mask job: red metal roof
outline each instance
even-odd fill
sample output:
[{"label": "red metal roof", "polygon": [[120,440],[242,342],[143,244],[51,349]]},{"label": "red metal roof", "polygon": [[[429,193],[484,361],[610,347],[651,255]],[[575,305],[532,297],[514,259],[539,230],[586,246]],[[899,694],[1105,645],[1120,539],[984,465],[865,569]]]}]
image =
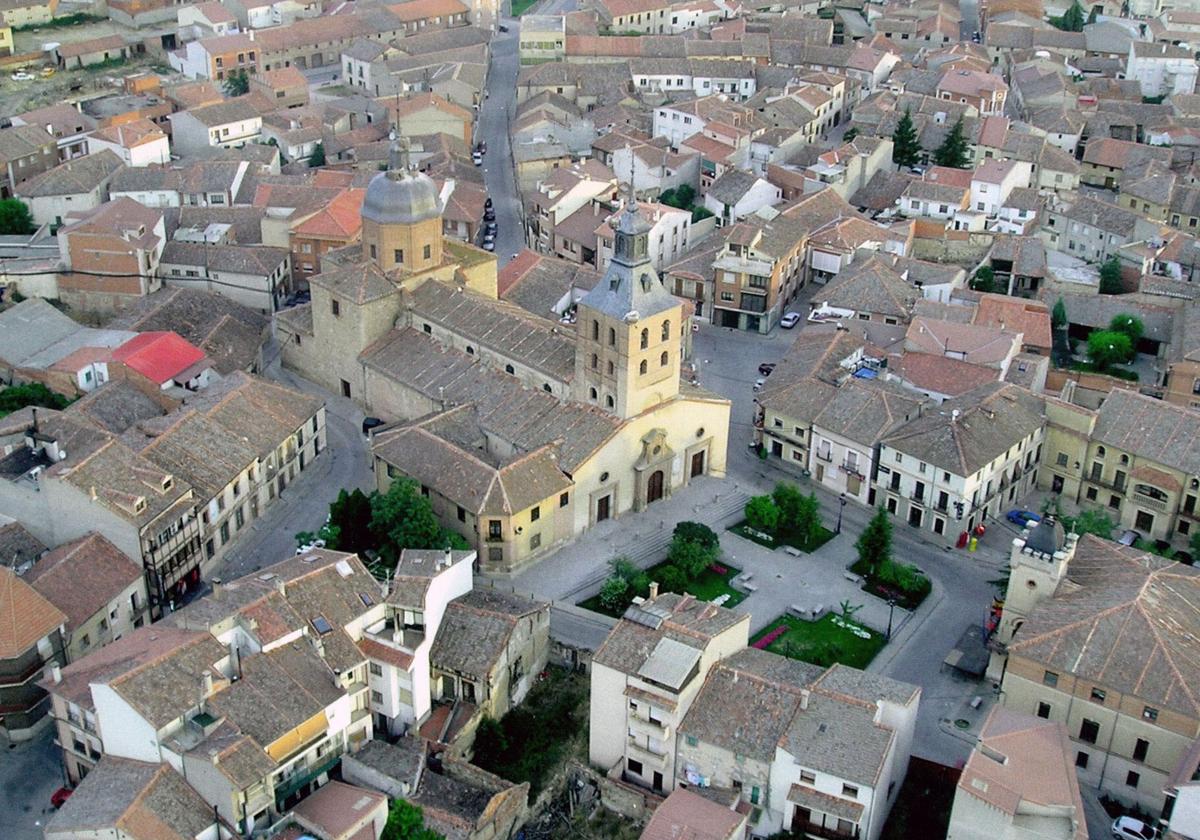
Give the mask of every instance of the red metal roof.
[{"label": "red metal roof", "polygon": [[144,332],[124,343],[113,352],[113,361],[120,362],[158,384],[165,383],[205,358],[204,352],[173,332]]}]

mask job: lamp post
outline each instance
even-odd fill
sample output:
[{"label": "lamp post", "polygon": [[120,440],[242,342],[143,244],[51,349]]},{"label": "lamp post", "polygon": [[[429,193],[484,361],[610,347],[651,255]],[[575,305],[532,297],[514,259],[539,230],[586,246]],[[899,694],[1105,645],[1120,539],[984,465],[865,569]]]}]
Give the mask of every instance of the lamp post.
[{"label": "lamp post", "polygon": [[890,598],[888,602],[889,610],[889,617],[886,635],[886,641],[890,642],[892,635],[893,616],[894,608],[896,603],[894,598]]},{"label": "lamp post", "polygon": [[847,502],[846,494],[844,492],[839,495],[839,502],[838,517],[835,530],[835,535],[841,533],[842,529],[842,520],[844,507],[846,506]]}]

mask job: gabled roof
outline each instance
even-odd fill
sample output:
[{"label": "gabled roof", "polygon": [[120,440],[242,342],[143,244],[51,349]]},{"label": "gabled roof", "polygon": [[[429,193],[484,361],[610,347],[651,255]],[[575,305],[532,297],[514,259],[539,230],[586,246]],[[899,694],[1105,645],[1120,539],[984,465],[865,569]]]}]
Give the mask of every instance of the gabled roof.
[{"label": "gabled roof", "polygon": [[0,565],[0,660],[19,659],[41,640],[67,622],[67,617],[62,611],[5,565]]},{"label": "gabled roof", "polygon": [[856,268],[852,266],[850,270],[840,275],[826,286],[814,299],[837,308],[907,320],[920,294],[892,268],[878,257],[871,257]]},{"label": "gabled roof", "polygon": [[113,350],[112,359],[139,373],[153,382],[160,384],[168,382],[203,360],[205,356],[201,350],[173,332],[144,332]]},{"label": "gabled roof", "polygon": [[141,567],[100,534],[93,533],[58,547],[37,562],[25,575],[25,581],[64,613],[69,631],[73,631],[123,593],[125,589],[142,577],[143,571]]}]

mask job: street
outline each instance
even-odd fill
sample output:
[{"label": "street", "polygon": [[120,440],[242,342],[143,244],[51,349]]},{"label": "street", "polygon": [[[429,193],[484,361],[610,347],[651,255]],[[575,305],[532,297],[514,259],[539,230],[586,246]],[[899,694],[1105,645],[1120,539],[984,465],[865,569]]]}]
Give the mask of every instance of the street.
[{"label": "street", "polygon": [[55,726],[47,725],[33,740],[13,746],[0,737],[0,792],[0,826],[4,826],[0,834],[7,840],[43,840],[43,828],[54,812],[49,800],[54,791],[65,784],[60,751],[54,744]]},{"label": "street", "polygon": [[501,267],[525,247],[524,220],[520,199],[516,189],[515,170],[510,139],[510,121],[515,115],[516,82],[518,69],[517,47],[519,36],[519,20],[503,18],[503,22],[509,29],[508,33],[497,32],[490,43],[490,58],[485,98],[481,106],[476,128],[476,142],[483,141],[488,145],[483,164],[486,188],[496,214],[497,228],[495,252]]}]

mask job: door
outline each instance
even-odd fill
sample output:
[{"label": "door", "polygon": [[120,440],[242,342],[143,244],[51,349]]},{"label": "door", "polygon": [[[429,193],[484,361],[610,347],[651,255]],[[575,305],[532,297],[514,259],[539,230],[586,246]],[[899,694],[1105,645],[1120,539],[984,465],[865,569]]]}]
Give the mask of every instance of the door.
[{"label": "door", "polygon": [[771,448],[771,454],[777,457],[783,457],[783,446],[781,442],[777,441],[772,441]]},{"label": "door", "polygon": [[610,517],[610,494],[602,497],[597,501],[596,520],[598,522],[606,520]]},{"label": "door", "polygon": [[661,791],[663,784],[663,776],[661,772],[655,771],[653,774],[652,785],[654,790]]},{"label": "door", "polygon": [[815,475],[817,483],[822,483],[824,476],[824,466],[821,464],[816,464],[816,471]]},{"label": "door", "polygon": [[1062,476],[1055,475],[1052,480],[1052,492],[1058,494],[1062,493],[1064,485],[1064,480]]},{"label": "door", "polygon": [[910,505],[908,515],[908,524],[914,527],[921,527],[923,513],[921,509],[914,506]]},{"label": "door", "polygon": [[1148,536],[1153,531],[1154,521],[1154,516],[1147,512],[1141,510],[1137,510],[1135,520],[1135,528]]},{"label": "door", "polygon": [[792,822],[791,824],[793,832],[799,832],[811,824],[811,812],[809,809],[797,806],[793,812]]},{"label": "door", "polygon": [[650,476],[647,486],[647,504],[660,500],[663,496],[664,490],[664,474],[662,470],[657,470]]},{"label": "door", "polygon": [[695,477],[703,474],[705,470],[705,451],[701,451],[693,454],[691,462],[691,477]]}]

